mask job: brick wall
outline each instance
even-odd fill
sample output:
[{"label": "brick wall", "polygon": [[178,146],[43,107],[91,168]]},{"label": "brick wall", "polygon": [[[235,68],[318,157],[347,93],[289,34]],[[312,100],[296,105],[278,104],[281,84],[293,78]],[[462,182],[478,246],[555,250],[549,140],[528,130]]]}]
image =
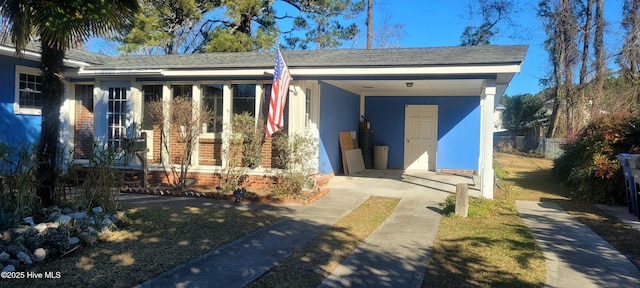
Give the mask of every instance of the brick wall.
[{"label": "brick wall", "polygon": [[89,159],[93,149],[94,133],[93,135],[94,117],[92,103],[94,102],[87,97],[93,97],[93,94],[78,96],[75,109],[74,142],[75,151],[74,152],[74,159]]},{"label": "brick wall", "polygon": [[201,138],[199,141],[199,165],[205,165],[222,166],[222,143],[221,139]]},{"label": "brick wall", "polygon": [[153,140],[152,138],[153,144],[152,142],[153,148],[153,158],[149,160],[149,163],[157,164],[161,163],[161,149],[162,133],[159,125],[153,125]]}]

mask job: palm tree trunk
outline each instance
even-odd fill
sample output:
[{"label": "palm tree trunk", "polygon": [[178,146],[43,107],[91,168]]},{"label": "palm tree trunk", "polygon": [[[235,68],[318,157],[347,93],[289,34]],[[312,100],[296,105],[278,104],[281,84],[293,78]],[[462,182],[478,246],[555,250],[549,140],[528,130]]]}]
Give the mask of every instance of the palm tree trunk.
[{"label": "palm tree trunk", "polygon": [[58,145],[60,124],[60,109],[64,91],[62,79],[63,63],[65,52],[63,49],[52,47],[42,44],[41,66],[43,79],[42,104],[42,129],[38,157],[38,164],[37,175],[38,187],[37,194],[41,199],[43,206],[47,207],[55,203],[56,195],[56,177]]}]

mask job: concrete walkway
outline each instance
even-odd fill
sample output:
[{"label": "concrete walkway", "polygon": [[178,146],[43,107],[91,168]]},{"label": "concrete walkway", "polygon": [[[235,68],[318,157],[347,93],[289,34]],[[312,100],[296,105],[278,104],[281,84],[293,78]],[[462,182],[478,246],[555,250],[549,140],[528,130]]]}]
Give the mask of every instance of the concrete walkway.
[{"label": "concrete walkway", "polygon": [[[330,183],[331,192],[311,206],[285,205],[271,205],[248,203],[237,205],[226,201],[194,200],[156,200],[173,204],[178,203],[240,209],[270,211],[284,215],[284,219],[164,273],[158,277],[144,283],[139,287],[243,287],[257,278],[346,215],[371,196],[381,196],[402,198],[397,208],[358,248],[339,265],[319,287],[419,287],[421,283],[438,229],[440,218],[439,203],[455,192],[455,184],[464,182],[473,185],[473,178],[436,174],[408,174],[393,170],[379,171],[365,171],[354,176],[335,176]],[[604,240],[552,203],[517,201],[517,209],[543,250],[547,265],[547,287],[640,287],[640,274],[634,265]],[[125,202],[133,203],[151,200],[132,196],[126,196]],[[470,194],[477,193],[478,186],[470,186]]]},{"label": "concrete walkway", "polygon": [[626,257],[590,229],[560,208],[557,204],[546,202],[516,201],[518,212],[542,249],[546,260],[547,276],[546,287],[640,287],[640,272]]},{"label": "concrete walkway", "polygon": [[406,175],[392,170],[387,172],[363,172],[354,177],[341,176],[333,178],[330,184],[331,192],[311,206],[288,205],[284,219],[173,269],[139,286],[144,287],[243,287],[257,278],[350,212],[372,195],[402,198],[398,206],[387,220],[374,231],[356,251],[341,264],[321,286],[326,287],[419,287],[426,269],[426,264],[437,233],[440,217],[438,206],[455,188],[455,183],[473,181],[466,178],[447,175]]}]

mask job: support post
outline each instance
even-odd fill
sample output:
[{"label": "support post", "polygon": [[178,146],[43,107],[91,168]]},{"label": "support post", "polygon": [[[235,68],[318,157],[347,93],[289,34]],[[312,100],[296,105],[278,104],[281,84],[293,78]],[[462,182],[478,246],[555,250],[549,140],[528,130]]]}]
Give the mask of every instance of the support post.
[{"label": "support post", "polygon": [[465,218],[468,216],[469,205],[468,190],[468,185],[465,183],[460,183],[456,185],[456,194],[455,213],[457,216]]}]

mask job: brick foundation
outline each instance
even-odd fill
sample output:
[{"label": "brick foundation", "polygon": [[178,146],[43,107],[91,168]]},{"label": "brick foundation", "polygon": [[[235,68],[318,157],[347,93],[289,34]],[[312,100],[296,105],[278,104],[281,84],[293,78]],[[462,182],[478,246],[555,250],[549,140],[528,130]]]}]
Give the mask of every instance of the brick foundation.
[{"label": "brick foundation", "polygon": [[[188,172],[186,177],[196,179],[195,185],[208,185],[217,186],[221,184],[222,175],[220,173],[200,172]],[[242,183],[242,186],[247,188],[260,189],[268,188],[275,180],[273,176],[259,175],[247,175],[247,176]],[[148,183],[152,185],[164,183],[165,184],[173,184],[174,180],[173,173],[166,173],[163,171],[149,171]],[[312,176],[314,179],[317,187],[325,187],[334,175],[335,174],[331,173],[329,174]]]},{"label": "brick foundation", "polygon": [[477,175],[477,171],[476,170],[472,170],[454,169],[438,169],[438,173],[460,174],[475,175]]}]

